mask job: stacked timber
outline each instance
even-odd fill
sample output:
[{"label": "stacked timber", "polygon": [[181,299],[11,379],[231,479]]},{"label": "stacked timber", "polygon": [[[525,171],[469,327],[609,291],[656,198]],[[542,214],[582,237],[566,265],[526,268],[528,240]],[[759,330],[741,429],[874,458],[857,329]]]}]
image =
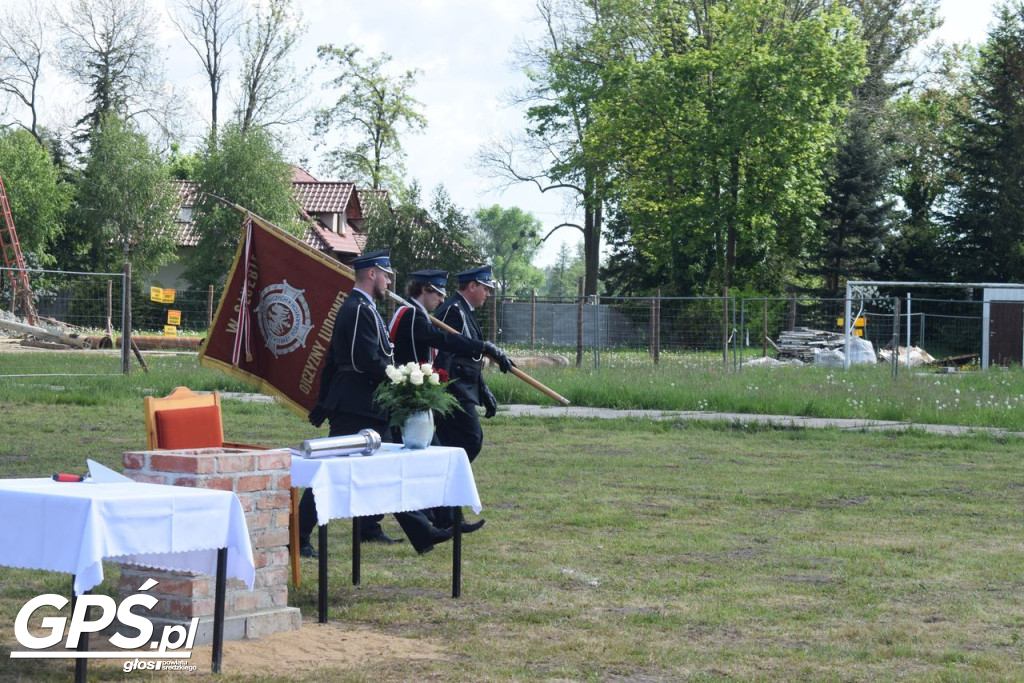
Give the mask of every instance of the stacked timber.
[{"label": "stacked timber", "polygon": [[793,330],[781,332],[776,346],[779,360],[794,358],[806,363],[813,363],[816,350],[842,350],[844,346],[844,334],[802,327],[798,327]]}]

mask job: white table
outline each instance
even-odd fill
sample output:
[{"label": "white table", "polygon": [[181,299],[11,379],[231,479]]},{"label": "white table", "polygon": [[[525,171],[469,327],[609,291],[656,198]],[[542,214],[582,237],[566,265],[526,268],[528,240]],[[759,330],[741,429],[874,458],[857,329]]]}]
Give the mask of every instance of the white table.
[{"label": "white table", "polygon": [[[212,574],[217,576],[214,625],[213,672],[220,672],[222,650],[225,582],[228,574],[244,581],[251,590],[256,575],[247,526],[241,504],[233,492],[132,482],[118,483],[59,483],[49,478],[0,480],[0,564],[11,567],[66,572],[74,575],[72,596],[84,594],[103,580],[102,560],[149,566],[161,569]],[[79,657],[76,662],[76,679],[80,663],[84,678],[86,657]],[[79,650],[88,649],[84,639]]]},{"label": "white table", "polygon": [[312,488],[316,501],[317,521],[320,528],[318,609],[320,622],[326,623],[327,559],[327,524],[331,519],[353,518],[353,540],[352,551],[353,583],[358,585],[360,559],[357,517],[420,510],[441,506],[454,507],[456,511],[453,541],[453,597],[459,597],[461,590],[461,506],[470,506],[478,514],[482,508],[469,460],[462,448],[436,446],[415,450],[406,450],[399,444],[384,443],[379,450],[368,456],[331,457],[307,459],[293,456],[291,467],[291,486]]}]

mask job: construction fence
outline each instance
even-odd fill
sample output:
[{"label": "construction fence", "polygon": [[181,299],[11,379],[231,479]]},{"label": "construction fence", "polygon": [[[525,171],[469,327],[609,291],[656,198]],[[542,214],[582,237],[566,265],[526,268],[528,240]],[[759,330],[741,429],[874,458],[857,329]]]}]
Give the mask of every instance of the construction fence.
[{"label": "construction fence", "polygon": [[[724,365],[740,369],[745,361],[779,355],[778,340],[787,332],[804,329],[839,334],[844,332],[846,300],[814,298],[679,297],[626,298],[622,297],[552,298],[532,297],[526,300],[499,297],[485,305],[481,322],[488,337],[500,345],[557,351],[579,361],[584,354],[599,368],[602,351],[645,351],[655,363],[663,353],[702,353],[719,355]],[[880,297],[853,301],[854,334],[871,342],[875,350],[920,347],[937,359],[956,358],[968,364],[977,361],[981,354],[985,304],[981,301],[927,298]]]},{"label": "construction fence", "polygon": [[[734,370],[758,358],[780,356],[779,341],[790,331],[807,330],[840,335],[844,329],[845,300],[816,298],[682,297],[492,297],[477,314],[487,337],[502,346],[564,355],[572,365],[586,362],[600,369],[602,353],[629,352],[645,354],[656,364],[663,354],[701,354]],[[871,342],[875,350],[918,346],[936,359],[957,358],[963,366],[981,358],[987,306],[984,301],[904,296],[858,299],[851,302],[855,334]],[[40,271],[28,271],[38,315],[98,335],[117,336],[123,325],[125,298],[123,274]],[[214,288],[165,290],[135,285],[131,287],[131,327],[133,334],[169,337],[201,337],[209,325],[221,293]],[[0,307],[10,312],[12,288],[5,268],[0,270]]]}]

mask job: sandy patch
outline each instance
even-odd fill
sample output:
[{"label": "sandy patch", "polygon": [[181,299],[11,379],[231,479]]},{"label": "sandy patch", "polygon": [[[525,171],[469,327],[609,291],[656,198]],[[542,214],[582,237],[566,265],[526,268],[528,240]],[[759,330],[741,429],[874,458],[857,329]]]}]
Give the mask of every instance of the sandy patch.
[{"label": "sandy patch", "polygon": [[[296,679],[313,678],[317,675],[339,669],[357,669],[386,661],[443,660],[447,655],[437,646],[429,641],[392,636],[367,629],[347,627],[334,623],[322,624],[312,620],[304,622],[301,629],[273,634],[261,639],[224,641],[221,673],[236,676],[286,677]],[[193,648],[187,664],[197,667],[192,676],[209,676],[212,658],[212,644]],[[124,663],[133,660],[132,651],[126,651],[123,658],[91,659],[88,665],[90,672],[96,670],[99,678],[105,680],[110,669],[123,669]],[[113,649],[105,643],[90,643],[97,649]],[[23,649],[8,642],[4,650]],[[30,628],[38,637],[49,633]],[[61,649],[56,645],[49,650]],[[66,661],[73,668],[71,660]],[[1,673],[0,680],[6,680]]]},{"label": "sandy patch", "polygon": [[[352,668],[384,659],[409,659],[432,660],[443,659],[445,655],[438,647],[426,641],[392,636],[369,630],[347,628],[335,623],[322,624],[314,621],[304,623],[300,630],[273,634],[258,640],[225,641],[222,668],[223,673],[247,675],[292,675],[312,672],[325,668]],[[190,662],[198,666],[200,671],[208,671],[212,655],[212,645],[194,648]]]}]

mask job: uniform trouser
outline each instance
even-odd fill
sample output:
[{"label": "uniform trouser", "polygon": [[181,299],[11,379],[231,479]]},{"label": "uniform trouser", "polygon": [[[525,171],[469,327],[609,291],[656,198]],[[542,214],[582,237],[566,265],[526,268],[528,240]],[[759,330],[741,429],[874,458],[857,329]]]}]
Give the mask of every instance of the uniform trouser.
[{"label": "uniform trouser", "polygon": [[471,463],[482,450],[483,434],[476,408],[476,404],[470,401],[463,401],[460,409],[455,410],[447,416],[437,416],[436,425],[437,436],[441,444],[445,446],[464,448]]},{"label": "uniform trouser", "polygon": [[[383,442],[390,442],[392,438],[391,429],[386,421],[347,413],[331,413],[328,418],[330,426],[329,436],[341,436],[358,433],[362,429],[373,429],[379,433]],[[422,512],[404,512],[393,515],[417,551],[432,544],[432,524]],[[308,544],[313,530],[317,525],[315,498],[311,488],[307,488],[300,501],[299,510],[299,533],[301,546]],[[366,541],[384,533],[380,523],[384,515],[359,517],[361,537]]]}]

